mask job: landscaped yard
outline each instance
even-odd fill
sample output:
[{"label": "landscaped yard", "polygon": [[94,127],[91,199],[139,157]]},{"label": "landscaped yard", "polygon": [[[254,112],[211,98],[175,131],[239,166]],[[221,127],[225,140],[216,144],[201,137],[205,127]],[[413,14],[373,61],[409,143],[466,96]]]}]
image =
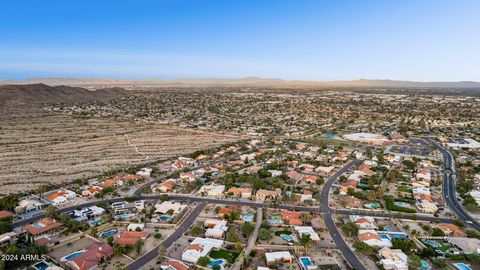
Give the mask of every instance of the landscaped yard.
[{"label": "landscaped yard", "polygon": [[280,231],[276,231],[275,234],[277,236],[281,236],[283,234],[287,235],[291,235],[291,231],[287,230],[278,230]]},{"label": "landscaped yard", "polygon": [[231,251],[223,249],[219,249],[221,250],[215,250],[211,252],[209,256],[214,259],[224,259],[228,261],[230,263],[234,263],[236,259],[239,255],[239,252],[235,251]]}]

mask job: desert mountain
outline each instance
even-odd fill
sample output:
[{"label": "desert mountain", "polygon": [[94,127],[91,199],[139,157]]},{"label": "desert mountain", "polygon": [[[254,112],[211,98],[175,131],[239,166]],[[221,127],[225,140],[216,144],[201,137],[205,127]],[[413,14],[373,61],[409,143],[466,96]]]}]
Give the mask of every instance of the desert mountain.
[{"label": "desert mountain", "polygon": [[46,103],[66,103],[108,100],[120,97],[126,94],[126,90],[117,87],[101,89],[93,91],[78,87],[62,86],[50,86],[43,84],[27,84],[25,85],[6,85],[0,86],[0,101],[5,105],[13,106],[18,105],[28,105]]},{"label": "desert mountain", "polygon": [[172,80],[164,80],[155,78],[139,80],[121,80],[97,78],[35,78],[24,80],[0,80],[0,85],[5,84],[38,84],[40,83],[55,86],[65,85],[74,86],[81,86],[91,88],[111,87],[115,86],[124,87],[133,87],[138,86],[142,87],[183,86],[278,86],[315,86],[326,87],[330,86],[347,87],[403,87],[426,88],[480,88],[480,82],[467,81],[453,82],[421,82],[393,80],[378,80],[362,79],[358,80],[320,81],[290,80],[286,80],[275,78],[246,77],[246,78],[229,79],[211,78],[201,78],[197,79],[191,78],[183,78]]}]

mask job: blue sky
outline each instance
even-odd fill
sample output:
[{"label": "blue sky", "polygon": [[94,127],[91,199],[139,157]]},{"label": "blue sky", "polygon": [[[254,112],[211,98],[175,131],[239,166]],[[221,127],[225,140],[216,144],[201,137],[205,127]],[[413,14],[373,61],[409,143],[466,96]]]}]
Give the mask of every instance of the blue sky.
[{"label": "blue sky", "polygon": [[480,80],[480,1],[405,0],[391,1],[350,1],[346,0],[316,1],[250,1],[246,0],[230,1],[146,1],[130,0],[26,1],[19,0],[0,2],[0,79],[20,79],[32,77],[59,77],[160,78],[211,77],[234,78],[252,76],[292,79],[329,80],[368,78],[434,81]]}]

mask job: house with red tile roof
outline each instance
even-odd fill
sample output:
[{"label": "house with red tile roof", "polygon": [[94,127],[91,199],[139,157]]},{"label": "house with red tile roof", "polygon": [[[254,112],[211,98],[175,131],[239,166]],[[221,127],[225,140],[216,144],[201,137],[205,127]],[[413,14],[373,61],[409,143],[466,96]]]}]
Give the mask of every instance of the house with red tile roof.
[{"label": "house with red tile roof", "polygon": [[170,259],[170,260],[163,262],[160,267],[161,267],[162,270],[188,270],[189,268],[187,265],[182,262],[176,260]]},{"label": "house with red tile roof", "polygon": [[286,175],[292,180],[297,182],[302,180],[304,176],[304,175],[297,172],[293,170],[291,171],[286,172]]},{"label": "house with red tile roof", "polygon": [[133,245],[139,240],[146,240],[149,234],[148,232],[144,232],[140,231],[141,232],[135,231],[123,231],[119,236],[119,237],[115,239],[115,243],[122,245],[132,246]]},{"label": "house with red tile roof", "polygon": [[174,185],[176,181],[175,179],[169,179],[162,183],[157,184],[153,189],[153,191],[164,192],[169,192],[173,190],[174,189]]},{"label": "house with red tile roof", "polygon": [[82,196],[87,197],[92,197],[94,196],[102,190],[104,188],[97,186],[91,186],[84,190],[82,192]]},{"label": "house with red tile roof", "polygon": [[51,234],[55,233],[59,231],[63,225],[63,223],[57,221],[57,220],[49,218],[45,218],[35,223],[26,225],[22,229],[31,236],[35,238],[46,234]]},{"label": "house with red tile roof", "polygon": [[301,216],[305,214],[305,212],[283,210],[281,214],[282,215],[282,219],[286,225],[298,226],[303,224],[303,221],[301,220]]},{"label": "house with red tile roof", "polygon": [[222,218],[226,215],[230,215],[231,213],[239,210],[239,207],[234,205],[229,205],[229,206],[222,208],[219,210],[218,215],[221,219]]},{"label": "house with red tile roof", "polygon": [[303,177],[303,181],[306,183],[316,184],[316,182],[318,178],[318,176],[314,175],[304,175]]},{"label": "house with red tile roof", "polygon": [[71,267],[76,270],[84,270],[95,269],[100,263],[105,261],[113,256],[113,249],[109,244],[103,243],[94,242],[87,247],[86,251],[68,261],[67,264]]}]

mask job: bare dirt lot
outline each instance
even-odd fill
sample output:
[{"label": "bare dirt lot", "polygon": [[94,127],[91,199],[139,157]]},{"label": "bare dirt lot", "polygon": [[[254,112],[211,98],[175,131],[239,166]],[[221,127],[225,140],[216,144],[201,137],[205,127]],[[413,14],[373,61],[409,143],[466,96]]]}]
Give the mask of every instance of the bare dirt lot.
[{"label": "bare dirt lot", "polygon": [[98,175],[106,171],[120,167],[145,163],[189,153],[198,149],[216,146],[232,141],[238,140],[238,136],[211,133],[141,121],[128,120],[109,118],[74,118],[66,115],[41,113],[0,114],[0,195],[25,192],[32,190],[45,183],[56,183]]}]

